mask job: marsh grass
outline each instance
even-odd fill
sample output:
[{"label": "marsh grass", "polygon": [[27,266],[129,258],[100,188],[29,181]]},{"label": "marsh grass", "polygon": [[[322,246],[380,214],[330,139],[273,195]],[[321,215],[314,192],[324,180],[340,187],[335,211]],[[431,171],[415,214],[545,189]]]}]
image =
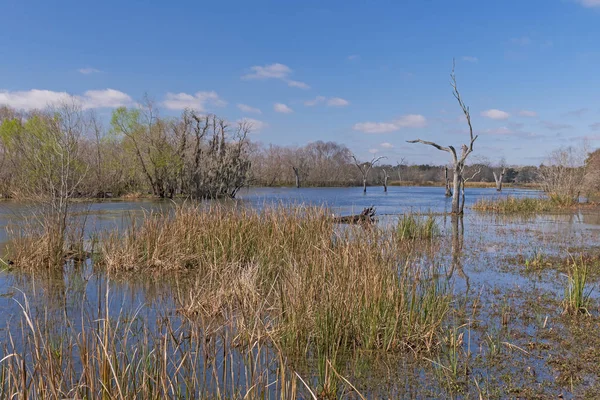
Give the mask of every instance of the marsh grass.
[{"label": "marsh grass", "polygon": [[258,398],[270,398],[295,399],[298,393],[305,393],[298,386],[297,375],[289,368],[286,360],[280,357],[268,347],[257,343],[241,348],[235,347],[231,336],[224,330],[206,330],[172,316],[159,316],[156,322],[142,320],[138,310],[127,313],[121,309],[115,316],[108,312],[110,294],[106,290],[105,296],[100,296],[97,315],[92,307],[82,311],[79,322],[51,318],[45,309],[40,316],[30,305],[26,296],[19,302],[21,312],[16,335],[9,332],[0,352],[0,398],[64,398],[83,399],[96,398],[111,399]]},{"label": "marsh grass", "polygon": [[434,216],[428,215],[405,214],[398,220],[397,230],[398,240],[430,240],[439,235],[440,231],[438,224]]},{"label": "marsh grass", "polygon": [[69,261],[80,262],[86,259],[90,254],[85,248],[85,237],[84,233],[88,214],[86,209],[81,216],[66,215],[67,222],[65,223],[55,215],[46,212],[34,213],[24,218],[20,223],[12,224],[7,227],[7,235],[10,240],[4,250],[6,260],[5,264],[10,264],[11,268],[17,268],[23,270],[48,269],[55,269],[62,270],[65,263]]},{"label": "marsh grass", "polygon": [[472,208],[479,211],[484,211],[500,213],[523,213],[546,212],[554,211],[575,206],[578,203],[573,199],[566,198],[563,196],[557,196],[549,195],[549,197],[516,197],[510,196],[491,199],[480,199],[474,204]]},{"label": "marsh grass", "polygon": [[327,386],[328,363],[337,370],[340,362],[357,349],[395,351],[429,351],[437,346],[441,323],[450,306],[451,296],[446,282],[438,279],[435,269],[419,265],[410,255],[410,249],[401,248],[393,234],[375,225],[367,229],[356,226],[338,230],[326,210],[315,208],[284,209],[280,207],[260,211],[213,206],[208,208],[180,207],[171,215],[148,215],[141,224],[132,225],[124,235],[114,233],[102,238],[102,261],[111,272],[187,270],[195,277],[194,290],[178,294],[181,308],[189,316],[233,320],[238,342],[248,343],[269,339],[291,356],[316,358],[320,366],[321,390],[335,392],[336,387]]},{"label": "marsh grass", "polygon": [[579,260],[572,258],[569,266],[568,281],[565,291],[563,303],[564,309],[564,313],[573,314],[589,314],[589,307],[591,303],[591,299],[590,297],[592,289],[586,287],[589,274],[589,265],[586,263],[581,256]]},{"label": "marsh grass", "polygon": [[[336,398],[353,391],[348,363],[359,352],[366,354],[426,355],[435,353],[444,339],[443,321],[452,303],[451,289],[439,266],[424,265],[414,254],[412,247],[400,242],[395,231],[375,226],[337,226],[325,209],[303,207],[288,209],[279,206],[260,211],[219,205],[204,207],[181,206],[167,213],[147,213],[142,220],[135,220],[126,231],[99,234],[99,251],[94,257],[95,269],[104,268],[109,276],[144,275],[165,278],[175,276],[172,292],[178,312],[185,324],[165,318],[153,328],[135,323],[137,315],[114,319],[107,315],[84,315],[80,324],[65,323],[54,335],[24,304],[22,334],[26,347],[6,346],[4,353],[9,356],[1,363],[0,382],[3,393],[15,394],[22,385],[38,397],[173,398],[204,397],[229,398],[260,398],[278,396],[289,399],[303,392],[307,397]],[[306,369],[290,368],[306,362]]]}]

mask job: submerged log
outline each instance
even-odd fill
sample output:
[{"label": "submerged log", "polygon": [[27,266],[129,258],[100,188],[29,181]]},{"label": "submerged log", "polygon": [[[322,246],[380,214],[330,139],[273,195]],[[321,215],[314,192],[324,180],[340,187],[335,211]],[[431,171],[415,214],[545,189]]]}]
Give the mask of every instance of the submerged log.
[{"label": "submerged log", "polygon": [[373,206],[362,209],[364,210],[361,213],[357,215],[334,217],[334,222],[339,223],[355,224],[358,223],[375,223],[375,216],[376,210]]}]

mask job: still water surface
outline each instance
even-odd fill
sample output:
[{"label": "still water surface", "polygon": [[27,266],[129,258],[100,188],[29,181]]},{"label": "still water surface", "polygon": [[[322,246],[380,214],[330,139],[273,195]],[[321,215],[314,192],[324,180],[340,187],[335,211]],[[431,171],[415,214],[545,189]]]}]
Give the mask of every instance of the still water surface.
[{"label": "still water surface", "polygon": [[[573,247],[592,246],[600,240],[600,214],[597,210],[524,217],[505,217],[477,213],[469,209],[477,199],[504,196],[541,196],[539,192],[528,190],[506,189],[500,194],[493,189],[467,189],[464,225],[464,242],[462,247],[461,274],[457,275],[454,290],[463,291],[471,287],[508,288],[517,287],[524,288],[539,284],[520,274],[503,270],[500,265],[506,257],[518,255],[528,256],[543,249],[547,254],[559,254]],[[375,206],[381,221],[394,222],[398,215],[409,212],[436,213],[444,237],[450,237],[451,227],[447,217],[440,215],[450,210],[451,200],[444,197],[444,189],[437,187],[390,187],[388,193],[377,187],[370,187],[367,194],[362,194],[362,188],[255,188],[242,190],[234,204],[257,208],[276,205],[310,205],[327,207],[336,215],[358,214],[364,207]],[[0,272],[0,342],[5,341],[9,326],[15,326],[21,315],[20,303],[26,297],[33,308],[51,313],[60,313],[74,319],[80,316],[85,304],[99,304],[108,279],[102,272],[93,272],[90,268],[79,274],[59,274],[52,277],[43,277],[17,272]],[[135,313],[147,320],[154,320],[157,316],[172,313],[175,305],[167,285],[132,279],[124,281],[110,281],[110,313]],[[173,207],[174,202],[141,200],[137,201],[108,201],[76,206],[77,211],[88,211],[86,229],[87,235],[106,230],[123,229],[135,218],[143,217],[144,213],[168,210]],[[34,212],[29,205],[10,201],[0,202],[0,249],[4,250],[7,240],[7,228],[23,223]],[[546,289],[559,293],[563,287],[561,282],[550,280],[543,284]],[[449,262],[450,255],[440,255],[439,262]]]}]

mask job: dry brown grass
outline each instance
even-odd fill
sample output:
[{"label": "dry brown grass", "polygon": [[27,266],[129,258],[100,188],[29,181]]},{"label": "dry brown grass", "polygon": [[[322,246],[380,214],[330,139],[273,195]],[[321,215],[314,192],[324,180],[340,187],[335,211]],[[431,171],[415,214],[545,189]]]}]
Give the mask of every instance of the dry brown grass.
[{"label": "dry brown grass", "polygon": [[268,335],[300,353],[318,342],[342,348],[393,349],[430,349],[435,345],[436,333],[449,306],[449,296],[430,270],[417,266],[408,254],[407,247],[399,244],[395,232],[375,227],[367,229],[351,227],[341,230],[337,229],[325,210],[313,208],[273,209],[261,211],[214,206],[207,209],[188,207],[177,208],[174,215],[148,215],[141,224],[134,225],[123,235],[112,233],[102,239],[101,258],[109,271],[146,271],[191,270],[196,277],[195,287],[181,303],[188,313],[227,317],[235,314],[236,327],[249,342]]},{"label": "dry brown grass", "polygon": [[[190,328],[177,327],[164,318],[155,328],[134,329],[137,316],[111,317],[107,314],[82,317],[81,329],[65,322],[62,329],[54,333],[24,305],[22,335],[27,347],[6,346],[3,353],[9,356],[0,365],[0,390],[7,395],[17,393],[24,384],[32,395],[44,397],[143,398],[183,397],[252,398],[271,397],[274,392],[282,398],[306,397],[335,398],[352,384],[343,376],[348,372],[345,361],[364,351],[373,354],[429,354],[437,349],[444,330],[442,323],[450,307],[451,295],[444,278],[439,278],[437,267],[429,267],[413,257],[410,243],[401,240],[394,229],[336,226],[326,210],[314,208],[277,208],[260,211],[213,205],[209,207],[179,207],[165,214],[148,214],[126,231],[106,233],[102,236],[98,261],[111,276],[145,275],[182,277],[172,291],[179,311]],[[290,368],[289,361],[309,364],[306,369]]]}]

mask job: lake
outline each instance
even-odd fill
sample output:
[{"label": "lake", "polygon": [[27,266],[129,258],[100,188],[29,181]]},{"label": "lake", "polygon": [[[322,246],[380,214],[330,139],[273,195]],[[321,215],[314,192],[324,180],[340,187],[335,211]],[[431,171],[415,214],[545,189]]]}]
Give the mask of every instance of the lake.
[{"label": "lake", "polygon": [[[477,199],[505,196],[541,196],[537,191],[507,188],[500,193],[488,188],[467,188],[465,214],[458,250],[450,218],[442,215],[450,210],[451,199],[445,198],[442,187],[389,187],[387,194],[379,187],[369,187],[366,195],[361,188],[254,188],[241,190],[233,204],[259,209],[266,207],[310,205],[325,207],[338,216],[359,213],[364,207],[375,206],[381,224],[395,224],[400,214],[409,213],[434,214],[441,229],[439,248],[424,262],[446,266],[450,288],[457,301],[472,311],[471,316],[462,316],[461,329],[468,325],[469,341],[462,339],[461,352],[468,361],[473,353],[488,361],[493,348],[498,352],[497,364],[478,365],[476,361],[469,367],[476,371],[475,379],[464,383],[466,392],[456,392],[439,382],[419,393],[419,376],[437,376],[436,364],[444,364],[439,359],[425,367],[420,361],[407,367],[405,359],[383,361],[388,369],[400,371],[404,368],[412,369],[413,381],[385,384],[397,397],[417,397],[457,395],[472,396],[476,387],[488,385],[490,390],[497,387],[502,398],[513,385],[532,385],[544,395],[569,395],[570,391],[555,381],[557,367],[543,360],[550,355],[570,360],[577,355],[577,348],[566,355],[553,348],[555,340],[547,331],[548,320],[559,333],[570,329],[557,310],[551,312],[546,309],[522,316],[535,300],[549,297],[549,304],[556,304],[564,293],[567,278],[561,269],[543,266],[561,257],[595,249],[600,238],[600,211],[595,209],[531,216],[505,216],[476,212],[470,209]],[[0,343],[12,341],[17,348],[28,348],[29,343],[20,343],[24,307],[40,318],[81,323],[83,314],[92,313],[98,318],[106,312],[117,319],[146,321],[143,329],[162,329],[156,321],[174,315],[175,326],[181,327],[185,324],[175,316],[182,304],[174,288],[185,284],[176,277],[111,276],[89,264],[82,268],[47,274],[22,272],[16,270],[0,272]],[[108,230],[122,230],[134,220],[148,214],[171,210],[174,203],[166,201],[138,200],[134,201],[108,201],[75,205],[74,211],[86,215],[86,235]],[[35,211],[30,205],[4,200],[0,205],[0,244],[4,248],[8,240],[7,229],[24,223]],[[244,354],[233,353],[230,360],[215,358],[221,363],[219,367],[206,364],[196,372],[200,375],[225,374],[227,364],[244,365]],[[235,397],[235,387],[248,385],[251,380],[232,366],[228,395]],[[363,393],[380,394],[376,388],[383,378],[362,379],[357,372]],[[494,376],[498,371],[511,372],[520,376],[512,383]],[[582,393],[596,384],[587,375],[581,379]],[[282,395],[282,388],[265,391],[271,397]],[[504,323],[505,314],[510,315],[513,332]],[[504,366],[502,361],[513,357],[518,363]],[[217,397],[218,387],[209,385],[208,392]],[[523,371],[535,370],[535,376],[523,377]],[[106,307],[99,307],[105,298],[110,299]],[[546,320],[543,329],[537,319]],[[598,298],[596,290],[590,296]]]}]

